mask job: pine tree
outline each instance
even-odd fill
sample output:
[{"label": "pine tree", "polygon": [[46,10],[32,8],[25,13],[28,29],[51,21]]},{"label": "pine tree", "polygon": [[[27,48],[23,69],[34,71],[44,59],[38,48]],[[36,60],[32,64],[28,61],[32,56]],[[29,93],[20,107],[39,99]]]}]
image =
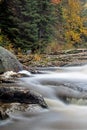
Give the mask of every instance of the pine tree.
[{"label": "pine tree", "polygon": [[54,35],[54,28],[53,30],[55,19],[55,14],[54,16],[55,7],[51,2],[51,0],[38,0],[37,2],[37,6],[36,10],[38,18],[37,22],[36,20],[37,25],[37,29],[38,31],[37,36],[38,34],[38,39],[36,43],[35,41],[32,45],[32,47],[33,51],[37,50],[41,51],[45,50],[43,49],[46,48],[49,42],[53,39]]},{"label": "pine tree", "polygon": [[15,1],[9,0],[4,0],[0,6],[0,12],[1,12],[0,16],[1,20],[0,21],[0,26],[2,33],[7,35],[8,37],[12,42],[14,47],[16,48],[20,48],[24,50],[29,49],[27,50],[31,49],[33,53],[36,50],[44,48],[49,41],[51,40],[53,31],[52,26],[53,28],[54,15],[53,17],[54,11],[54,6],[52,5],[50,0],[30,0],[13,0]]},{"label": "pine tree", "polygon": [[23,0],[19,2],[21,3],[17,5],[17,7],[19,11],[19,16],[17,16],[17,19],[19,19],[19,22],[17,24],[18,30],[17,34],[18,33],[15,38],[14,41],[16,44],[18,46],[23,49],[23,48],[26,49],[32,49],[32,46],[35,46],[32,44],[38,41],[38,34],[37,36],[38,32],[37,23],[38,19],[38,15],[36,11],[37,5],[37,1],[33,0],[34,1],[30,0]]},{"label": "pine tree", "polygon": [[12,28],[13,27],[13,23],[9,16],[13,15],[12,14],[8,4],[9,0],[8,1],[8,2],[5,0],[1,2],[0,5],[0,25],[1,33],[2,33],[6,35],[7,33],[9,37],[10,34],[9,27]]},{"label": "pine tree", "polygon": [[64,19],[63,15],[64,16],[63,8],[63,4],[64,3],[60,2],[59,3],[55,5],[56,10],[55,11],[56,18],[55,25],[55,30],[56,34],[55,32],[55,37],[58,42],[58,44],[62,45],[63,44],[65,43],[64,36],[64,23],[65,23]]},{"label": "pine tree", "polygon": [[38,17],[36,13],[37,3],[35,0],[34,1],[30,0],[13,0],[15,1],[7,0],[9,1],[4,0],[4,2],[2,2],[0,9],[1,14],[0,15],[1,20],[0,21],[0,26],[2,33],[8,35],[8,36],[14,45],[15,48],[20,47],[22,49],[31,49],[32,45],[32,43],[36,42],[38,40],[38,36],[37,33],[38,35],[37,23]]},{"label": "pine tree", "polygon": [[53,34],[53,27],[55,19],[54,12],[55,8],[53,4],[52,5],[51,0],[38,0],[38,11],[39,15],[40,19],[39,17],[40,20],[38,24],[38,30],[39,28],[38,33],[39,40],[45,42],[45,43],[49,42],[52,38]]}]

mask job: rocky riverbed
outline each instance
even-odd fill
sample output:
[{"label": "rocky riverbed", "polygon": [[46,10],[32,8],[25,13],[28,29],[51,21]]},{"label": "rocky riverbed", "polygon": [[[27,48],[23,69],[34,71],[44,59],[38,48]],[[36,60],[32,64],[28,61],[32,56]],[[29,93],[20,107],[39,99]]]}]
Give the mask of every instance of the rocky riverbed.
[{"label": "rocky riverbed", "polygon": [[[9,77],[5,74],[7,78],[7,79],[4,83],[4,81],[0,84],[0,98],[3,102],[1,103],[0,104],[0,130],[8,130],[6,129],[13,130],[20,130],[18,129],[27,130],[41,130],[41,129],[45,130],[70,129],[85,129],[87,128],[87,124],[86,122],[87,118],[86,113],[87,115],[87,65],[83,65],[83,64],[87,64],[87,51],[85,50],[80,49],[78,50],[70,50],[62,52],[58,52],[57,54],[45,54],[38,56],[40,55],[24,55],[21,57],[19,57],[21,63],[23,63],[24,67],[31,72],[26,71],[26,73],[30,76],[13,78],[14,80],[10,79],[8,83],[7,84],[8,78]],[[26,97],[32,94],[35,93],[33,98],[32,97],[31,95],[28,101],[24,103],[22,102],[29,98]],[[46,102],[46,106],[44,110],[43,107],[42,107]],[[29,103],[29,100],[31,100],[34,102],[30,103],[32,102]],[[36,96],[37,101],[33,99],[34,98],[35,99]],[[11,102],[13,101],[19,101],[17,102]],[[36,93],[40,94],[38,95],[38,97]],[[63,66],[64,67],[59,67],[59,66]],[[22,94],[22,96],[18,95]],[[9,100],[9,96],[11,97]],[[8,101],[10,102],[6,102],[4,101]],[[65,66],[70,66],[68,67]],[[38,72],[36,73],[33,72]]]},{"label": "rocky riverbed", "polygon": [[[30,71],[32,72],[30,73],[37,73],[37,74],[41,71],[37,71],[39,67],[43,68],[44,67],[51,67],[68,66],[75,66],[87,64],[87,50],[85,49],[78,49],[76,50],[70,50],[64,51],[60,51],[55,54],[44,54],[38,55],[40,54],[30,55],[32,54],[27,55],[23,54],[25,55],[18,56],[19,61],[23,64],[25,70],[26,69]],[[37,106],[35,102],[33,107],[32,103],[28,105],[26,103],[24,106],[23,102],[21,105],[20,102],[16,103],[12,103],[12,102],[10,103],[2,103],[1,102],[0,107],[1,105],[0,110],[1,108],[0,113],[0,118],[3,119],[7,118],[8,116],[7,111],[11,112],[11,110],[13,111],[18,109],[19,110],[24,111],[28,109],[29,110],[33,108],[33,110],[35,106],[35,109],[38,105]],[[5,79],[7,80],[2,80],[2,83],[0,84],[0,88],[5,88],[6,91],[8,90],[6,88],[11,87],[15,88],[15,87],[19,89],[20,87],[24,87],[24,83],[20,84],[20,82],[18,82],[18,83],[11,79],[12,80]],[[17,60],[17,64],[19,64],[18,62]],[[12,95],[11,95],[11,96],[15,97]],[[7,67],[6,70],[8,69]],[[13,79],[15,79],[14,77]],[[9,61],[8,62],[9,64]],[[2,95],[1,96],[2,98]]]},{"label": "rocky riverbed", "polygon": [[48,107],[40,93],[35,92],[34,90],[26,88],[28,87],[28,86],[24,84],[24,83],[17,79],[18,80],[13,80],[13,82],[4,82],[0,84],[0,119],[3,120],[7,118],[9,118],[9,113],[14,113],[18,111],[24,112],[27,111],[33,111],[37,109],[40,110],[40,109],[47,108]]}]

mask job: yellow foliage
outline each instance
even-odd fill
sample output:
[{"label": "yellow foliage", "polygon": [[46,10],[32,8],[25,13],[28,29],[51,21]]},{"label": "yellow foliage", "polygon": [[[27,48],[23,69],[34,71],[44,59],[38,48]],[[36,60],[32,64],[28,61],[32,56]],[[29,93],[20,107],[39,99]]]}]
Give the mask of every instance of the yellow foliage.
[{"label": "yellow foliage", "polygon": [[41,55],[39,54],[35,54],[34,57],[35,62],[36,61],[40,61],[41,59]]},{"label": "yellow foliage", "polygon": [[11,42],[7,45],[3,47],[7,48],[6,49],[13,53],[15,53],[14,48]]},{"label": "yellow foliage", "polygon": [[66,21],[65,24],[64,29],[65,27],[65,39],[66,39],[68,43],[73,43],[71,44],[77,43],[81,43],[82,41],[81,37],[84,35],[87,36],[87,27],[84,27],[84,23],[87,19],[85,17],[81,17],[81,13],[82,9],[81,4],[79,0],[67,0],[68,2],[68,6],[64,8],[64,15],[65,15],[64,17]]},{"label": "yellow foliage", "polygon": [[69,41],[72,39],[73,42],[81,42],[80,34],[71,30],[68,32],[66,32],[66,36]]},{"label": "yellow foliage", "polygon": [[0,42],[2,42],[3,38],[1,34],[0,37]]},{"label": "yellow foliage", "polygon": [[18,55],[21,56],[22,55],[22,51],[21,48],[18,48],[17,52],[18,50]]},{"label": "yellow foliage", "polygon": [[87,29],[82,28],[81,30],[80,28],[81,33],[87,36]]},{"label": "yellow foliage", "polygon": [[8,38],[7,36],[0,34],[0,45],[4,47],[12,52],[14,52],[14,50],[13,46],[11,42]]}]

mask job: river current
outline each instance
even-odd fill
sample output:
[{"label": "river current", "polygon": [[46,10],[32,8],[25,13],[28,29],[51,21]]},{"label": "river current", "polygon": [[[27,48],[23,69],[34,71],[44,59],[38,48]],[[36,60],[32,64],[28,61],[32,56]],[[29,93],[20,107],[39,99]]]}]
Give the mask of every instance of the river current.
[{"label": "river current", "polygon": [[29,111],[23,112],[19,112],[11,114],[10,113],[10,118],[4,121],[0,121],[0,130],[87,130],[87,83],[87,65],[83,65],[85,66],[63,67],[43,68],[38,68],[38,72],[39,70],[40,74],[31,74],[31,76],[29,77],[21,78],[20,80],[23,82],[24,86],[30,89],[32,89],[43,95],[43,96],[45,100],[48,105],[48,109],[44,109],[38,108],[38,107]]}]

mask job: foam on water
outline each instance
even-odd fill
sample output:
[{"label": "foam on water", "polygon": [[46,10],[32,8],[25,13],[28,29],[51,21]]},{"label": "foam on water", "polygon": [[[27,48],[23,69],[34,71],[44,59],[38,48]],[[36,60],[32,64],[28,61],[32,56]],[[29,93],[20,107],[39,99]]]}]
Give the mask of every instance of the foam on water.
[{"label": "foam on water", "polygon": [[18,74],[24,74],[28,76],[31,76],[31,73],[30,72],[26,70],[21,70],[23,71],[19,71]]}]

